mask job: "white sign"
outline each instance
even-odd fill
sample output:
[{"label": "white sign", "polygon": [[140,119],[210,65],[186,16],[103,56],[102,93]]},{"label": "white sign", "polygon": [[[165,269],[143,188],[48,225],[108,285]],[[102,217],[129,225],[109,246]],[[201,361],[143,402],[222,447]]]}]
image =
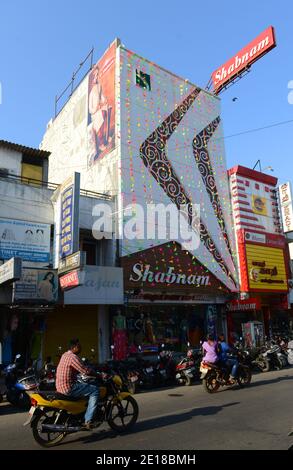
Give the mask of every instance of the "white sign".
[{"label": "white sign", "polygon": [[245,235],[245,240],[248,241],[256,243],[259,243],[266,244],[266,235],[264,234],[254,233],[250,232],[246,232]]},{"label": "white sign", "polygon": [[20,279],[21,275],[22,264],[22,260],[19,258],[13,258],[8,261],[2,265],[0,267],[0,284],[10,281],[10,282],[15,280]]},{"label": "white sign", "polygon": [[23,268],[21,279],[14,283],[13,296],[14,301],[30,300],[40,302],[40,301],[49,303],[58,301],[58,278],[56,270],[34,269],[36,268]]},{"label": "white sign", "polygon": [[288,182],[279,186],[279,193],[281,205],[281,211],[283,224],[283,228],[285,233],[293,231],[293,212],[292,195],[291,184],[292,183]]},{"label": "white sign", "polygon": [[115,267],[85,266],[84,271],[85,275],[83,285],[75,288],[69,291],[64,291],[64,304],[124,304],[123,275],[123,269]]},{"label": "white sign", "polygon": [[13,257],[19,257],[24,261],[41,262],[48,263],[50,258],[50,225],[19,220],[0,218],[0,259],[9,259]]}]

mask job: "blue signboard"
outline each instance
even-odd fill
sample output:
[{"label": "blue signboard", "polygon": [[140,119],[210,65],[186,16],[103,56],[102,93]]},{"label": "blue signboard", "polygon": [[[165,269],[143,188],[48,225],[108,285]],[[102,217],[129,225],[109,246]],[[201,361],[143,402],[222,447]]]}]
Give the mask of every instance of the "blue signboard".
[{"label": "blue signboard", "polygon": [[49,224],[45,224],[26,221],[21,220],[0,218],[0,259],[5,260],[15,257],[19,257],[24,261],[40,262],[49,263],[50,255],[50,231],[51,229]]},{"label": "blue signboard", "polygon": [[80,175],[76,172],[71,180],[71,184],[64,184],[65,188],[61,193],[61,206],[60,229],[60,242],[59,259],[64,258],[79,250],[79,197],[80,187],[79,183]]}]

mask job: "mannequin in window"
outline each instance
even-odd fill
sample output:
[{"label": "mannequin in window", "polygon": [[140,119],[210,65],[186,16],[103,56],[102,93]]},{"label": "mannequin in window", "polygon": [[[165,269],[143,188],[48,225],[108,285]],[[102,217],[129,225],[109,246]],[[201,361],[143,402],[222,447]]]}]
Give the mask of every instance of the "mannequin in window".
[{"label": "mannequin in window", "polygon": [[113,356],[114,360],[124,360],[127,355],[127,341],[126,322],[126,318],[122,314],[121,310],[119,308],[116,314],[113,319],[112,327],[113,335],[113,346],[114,344]]},{"label": "mannequin in window", "polygon": [[150,313],[148,313],[146,318],[145,325],[145,333],[146,339],[149,343],[153,344],[155,342],[154,338],[153,329],[153,323],[150,316]]},{"label": "mannequin in window", "polygon": [[144,314],[142,313],[140,313],[140,315],[138,319],[136,320],[135,325],[136,334],[135,335],[135,342],[137,345],[141,345],[143,343],[145,335],[145,325]]}]

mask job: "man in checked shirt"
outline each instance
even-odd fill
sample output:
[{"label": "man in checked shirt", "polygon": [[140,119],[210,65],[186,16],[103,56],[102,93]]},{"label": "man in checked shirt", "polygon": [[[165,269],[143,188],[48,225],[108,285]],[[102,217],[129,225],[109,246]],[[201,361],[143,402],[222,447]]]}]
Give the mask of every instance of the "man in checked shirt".
[{"label": "man in checked shirt", "polygon": [[58,365],[56,373],[56,389],[59,393],[76,398],[89,397],[87,409],[85,415],[85,421],[84,426],[87,430],[92,428],[92,420],[98,405],[99,389],[94,385],[84,383],[80,383],[76,380],[79,373],[87,375],[97,375],[96,372],[84,365],[78,355],[81,351],[81,346],[79,340],[76,338],[70,341],[69,346],[69,350],[63,354]]}]

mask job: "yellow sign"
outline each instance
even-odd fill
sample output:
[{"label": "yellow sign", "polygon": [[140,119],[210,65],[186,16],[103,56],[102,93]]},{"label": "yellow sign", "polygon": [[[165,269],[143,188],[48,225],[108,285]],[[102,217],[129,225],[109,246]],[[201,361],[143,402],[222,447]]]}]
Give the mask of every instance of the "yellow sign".
[{"label": "yellow sign", "polygon": [[275,290],[287,291],[287,279],[283,249],[250,244],[246,244],[246,248],[247,262],[248,266],[249,284],[250,289],[257,289],[274,291]]},{"label": "yellow sign", "polygon": [[265,197],[263,197],[256,195],[252,195],[252,209],[254,213],[259,215],[266,216],[267,216],[267,201]]}]

